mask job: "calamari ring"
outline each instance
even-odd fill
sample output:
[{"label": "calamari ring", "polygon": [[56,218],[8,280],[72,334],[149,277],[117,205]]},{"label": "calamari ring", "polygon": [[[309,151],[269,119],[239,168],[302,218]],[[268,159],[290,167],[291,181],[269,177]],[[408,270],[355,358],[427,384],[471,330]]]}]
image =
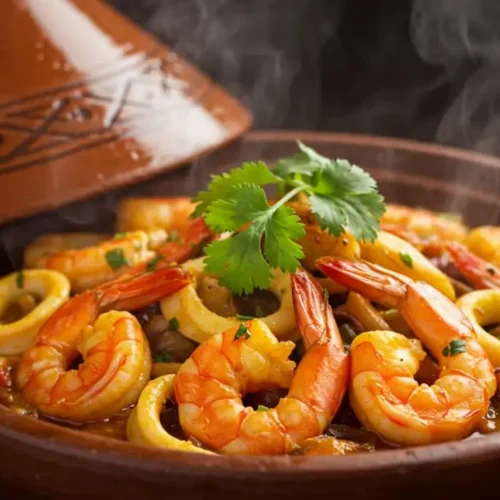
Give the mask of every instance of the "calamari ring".
[{"label": "calamari ring", "polygon": [[170,435],[163,427],[160,420],[160,414],[166,401],[174,396],[174,383],[175,375],[172,374],[159,377],[150,382],[143,390],[140,396],[137,404],[130,416],[127,423],[127,437],[129,441],[138,444],[146,445],[182,451],[209,454],[213,454],[212,452],[196,446],[190,442],[178,439]]},{"label": "calamari ring", "polygon": [[[179,324],[178,331],[186,337],[196,342],[201,343],[214,335],[227,330],[241,323],[237,318],[230,318],[221,316],[208,309],[197,293],[196,281],[205,275],[203,257],[186,262],[181,266],[193,276],[194,283],[166,298],[160,302],[161,310],[166,320],[169,321],[175,318]],[[266,324],[277,338],[291,340],[298,338],[292,295],[291,280],[290,275],[275,269],[273,273],[273,278],[269,288],[278,298],[280,302],[280,308],[274,313],[259,319]]]},{"label": "calamari ring", "polygon": [[490,289],[471,292],[462,296],[458,299],[456,304],[471,322],[476,332],[480,344],[486,352],[493,366],[496,368],[500,367],[500,340],[483,329],[483,325],[491,324],[500,322],[500,290],[496,289]]},{"label": "calamari ring", "polygon": [[44,298],[35,308],[19,320],[6,324],[0,324],[0,355],[8,356],[21,354],[31,346],[34,338],[45,321],[69,298],[70,290],[69,280],[59,272],[50,270],[25,270],[20,273],[13,273],[0,280],[0,315],[5,311],[11,302],[26,293],[35,295]]}]

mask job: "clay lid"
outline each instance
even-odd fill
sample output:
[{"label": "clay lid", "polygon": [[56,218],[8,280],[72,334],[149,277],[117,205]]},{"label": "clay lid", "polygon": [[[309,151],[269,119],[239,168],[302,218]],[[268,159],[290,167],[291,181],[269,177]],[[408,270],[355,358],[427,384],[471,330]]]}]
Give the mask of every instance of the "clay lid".
[{"label": "clay lid", "polygon": [[1,0],[0,17],[4,28],[0,32],[0,193],[0,223],[48,209],[112,188],[118,187],[178,166],[227,143],[244,133],[251,126],[251,115],[245,108],[207,77],[158,41],[99,0]]}]

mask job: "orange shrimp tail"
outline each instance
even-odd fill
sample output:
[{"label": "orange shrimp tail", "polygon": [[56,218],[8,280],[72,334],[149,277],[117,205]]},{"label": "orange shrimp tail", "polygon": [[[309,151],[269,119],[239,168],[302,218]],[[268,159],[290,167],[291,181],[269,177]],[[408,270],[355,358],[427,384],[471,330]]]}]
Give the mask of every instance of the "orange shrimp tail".
[{"label": "orange shrimp tail", "polygon": [[330,306],[321,286],[302,269],[292,275],[292,287],[294,304],[299,328],[308,349],[307,354],[303,358],[298,367],[290,388],[289,396],[295,397],[310,407],[322,413],[325,417],[325,426],[331,420],[339,408],[348,386],[350,365],[349,357],[344,349],[341,337]]},{"label": "orange shrimp tail", "polygon": [[121,278],[112,282],[107,283],[95,290],[99,295],[100,312],[111,309],[118,310],[126,310],[130,311],[142,308],[172,294],[188,285],[191,281],[189,273],[178,268],[168,267],[126,279]]},{"label": "orange shrimp tail", "polygon": [[500,270],[488,262],[474,254],[463,244],[456,242],[451,242],[446,244],[446,248],[454,264],[464,276],[468,280],[478,289],[493,289],[500,288]]},{"label": "orange shrimp tail", "polygon": [[364,261],[351,261],[330,257],[325,257],[317,260],[317,267],[327,276],[341,285],[364,296],[370,300],[376,301],[389,307],[397,307],[405,295],[407,285],[412,281],[404,276],[374,264]]},{"label": "orange shrimp tail", "polygon": [[341,338],[334,318],[332,310],[328,302],[328,297],[318,282],[310,277],[306,270],[300,269],[292,275],[292,292],[294,308],[299,329],[303,338],[306,348],[308,348],[325,335]]}]

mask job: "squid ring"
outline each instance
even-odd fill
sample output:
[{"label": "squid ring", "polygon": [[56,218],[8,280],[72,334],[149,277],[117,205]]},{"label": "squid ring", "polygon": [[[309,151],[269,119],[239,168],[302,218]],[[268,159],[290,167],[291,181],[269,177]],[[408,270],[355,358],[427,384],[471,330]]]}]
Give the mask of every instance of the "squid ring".
[{"label": "squid ring", "polygon": [[212,452],[196,446],[190,442],[181,440],[174,437],[167,432],[162,425],[160,419],[160,413],[167,399],[173,397],[174,391],[174,383],[175,375],[170,374],[157,378],[150,382],[143,390],[140,396],[137,404],[130,416],[127,423],[127,436],[128,440],[136,444],[148,445],[182,451],[209,454],[213,454]]},{"label": "squid ring", "polygon": [[479,342],[487,354],[491,362],[495,368],[500,367],[500,340],[483,329],[483,325],[491,324],[500,322],[500,290],[496,289],[481,290],[468,293],[459,298],[456,304],[463,312],[472,323],[477,334]]},{"label": "squid ring", "polygon": [[51,270],[25,270],[20,273],[13,273],[0,280],[0,314],[6,310],[10,303],[25,293],[31,293],[44,299],[31,311],[19,320],[6,324],[0,324],[0,355],[8,356],[21,354],[31,346],[34,338],[45,321],[69,298],[70,288],[69,280],[61,273]]},{"label": "squid ring", "polygon": [[[216,334],[236,326],[241,322],[235,318],[229,318],[221,316],[212,311],[203,303],[196,290],[196,281],[204,275],[204,265],[203,258],[187,261],[183,266],[194,278],[195,282],[165,299],[160,302],[161,310],[166,320],[169,321],[175,318],[178,324],[178,331],[186,337],[196,342],[201,343]],[[274,269],[273,278],[269,290],[277,296],[280,302],[280,308],[274,313],[259,319],[266,324],[277,338],[293,340],[297,335],[297,327],[294,310],[290,274]]]}]

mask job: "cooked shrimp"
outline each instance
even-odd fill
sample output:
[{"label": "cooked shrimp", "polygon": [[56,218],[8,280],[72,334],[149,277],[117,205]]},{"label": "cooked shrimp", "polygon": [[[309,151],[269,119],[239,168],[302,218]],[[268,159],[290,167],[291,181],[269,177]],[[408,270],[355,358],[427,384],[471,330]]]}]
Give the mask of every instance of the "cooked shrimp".
[{"label": "cooked shrimp", "polygon": [[163,229],[168,232],[183,229],[189,222],[189,216],[193,211],[195,206],[189,197],[168,197],[164,198],[150,197],[144,198],[125,198],[119,203],[117,213],[117,231],[121,232],[128,231]]},{"label": "cooked shrimp", "polygon": [[[52,269],[58,271],[63,274],[70,280],[72,291],[79,292],[89,289],[114,279],[117,269],[134,265],[148,260],[154,257],[154,252],[149,248],[157,246],[165,240],[166,234],[162,229],[149,233],[139,231],[128,233],[118,234],[112,239],[105,240],[95,245],[82,248],[69,248],[65,246],[77,240],[72,236],[62,235],[50,235],[34,241],[31,245],[31,250],[27,251],[30,267]],[[55,251],[57,241],[64,245],[63,247],[52,253],[41,255],[36,259],[32,258],[34,253],[33,249],[41,245],[47,249],[49,245],[45,242],[50,238],[53,243],[52,247]],[[82,241],[89,241],[84,237]]]},{"label": "cooked shrimp", "polygon": [[500,288],[500,270],[494,265],[473,253],[465,245],[454,242],[446,244],[446,248],[454,264],[468,281],[478,289],[493,289]]},{"label": "cooked shrimp", "polygon": [[[144,307],[189,284],[188,275],[179,269],[164,269],[131,279],[112,282],[74,297],[53,314],[40,330],[31,349],[25,352],[17,372],[17,383],[25,399],[41,412],[51,416],[74,421],[85,421],[106,418],[136,402],[141,391],[149,380],[151,364],[149,346],[137,319],[127,311]],[[84,361],[75,369],[69,369],[80,354]]]},{"label": "cooked shrimp", "polygon": [[447,241],[463,241],[467,233],[467,229],[462,222],[461,219],[453,214],[439,214],[429,210],[412,208],[407,206],[392,204],[387,204],[385,212],[381,218],[380,222],[382,230],[395,234],[406,240],[426,255],[430,257],[440,255],[443,251],[443,244]]},{"label": "cooked shrimp", "polygon": [[464,243],[473,253],[485,260],[499,267],[500,267],[500,227],[494,226],[480,226],[471,230],[466,237]]},{"label": "cooked shrimp", "polygon": [[[317,265],[326,275],[369,299],[387,306],[399,308],[419,340],[407,338],[400,334],[388,331],[376,331],[366,332],[356,337],[351,346],[352,365],[350,403],[358,418],[366,428],[373,430],[390,442],[406,445],[417,445],[458,439],[469,435],[487,411],[489,402],[496,389],[496,382],[492,366],[486,353],[479,343],[474,328],[458,307],[428,284],[414,281],[404,276],[366,262],[353,262],[324,257]],[[420,362],[425,357],[422,342],[438,361],[441,369],[440,376],[432,386],[417,383],[414,378]]]},{"label": "cooked shrimp", "polygon": [[[279,342],[261,320],[249,321],[210,338],[198,347],[192,355],[179,369],[174,382],[181,426],[188,436],[196,439],[207,447],[228,454],[286,454],[299,446],[308,438],[320,435],[335,414],[345,393],[348,379],[348,359],[330,307],[321,287],[309,277],[305,271],[299,271],[292,277],[294,302],[299,325],[307,351],[294,374],[294,363],[287,358],[294,347],[293,342]],[[287,397],[281,399],[275,408],[255,410],[244,406],[241,398],[245,393],[273,387],[290,388]]]},{"label": "cooked shrimp", "polygon": [[455,294],[454,288],[449,278],[441,271],[427,258],[413,246],[402,238],[384,231],[380,231],[375,242],[366,241],[361,243],[361,258],[370,262],[381,266],[385,268],[407,276],[413,280],[424,281],[438,290],[450,299],[455,300]]},{"label": "cooked shrimp", "polygon": [[157,269],[170,266],[174,263],[181,263],[195,256],[200,251],[201,245],[213,236],[212,232],[201,217],[192,221],[175,235],[175,238],[168,237],[166,242],[154,247],[155,252],[153,257],[132,267],[122,267],[116,274],[116,276],[131,276],[140,274],[151,268]]}]

